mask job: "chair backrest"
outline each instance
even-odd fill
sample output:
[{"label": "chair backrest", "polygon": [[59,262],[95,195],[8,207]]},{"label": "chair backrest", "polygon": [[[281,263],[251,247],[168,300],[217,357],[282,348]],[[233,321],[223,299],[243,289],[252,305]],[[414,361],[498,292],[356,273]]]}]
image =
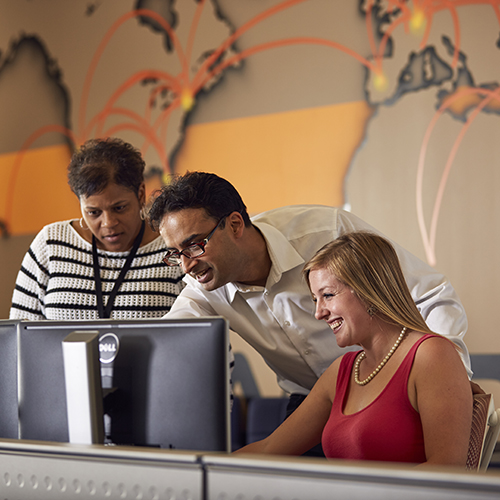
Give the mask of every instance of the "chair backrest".
[{"label": "chair backrest", "polygon": [[474,396],[473,415],[466,468],[469,470],[486,470],[489,464],[500,430],[500,409],[495,410],[493,398],[491,394],[476,394]]},{"label": "chair backrest", "polygon": [[286,398],[255,398],[248,401],[247,422],[247,443],[251,443],[263,439],[272,433],[283,421],[286,415],[286,411],[289,400]]},{"label": "chair backrest", "polygon": [[[490,379],[479,379],[475,377],[471,380],[478,384],[483,391],[487,394],[491,394],[496,406],[500,406],[500,390],[500,380]],[[500,441],[497,442],[500,443]]]}]

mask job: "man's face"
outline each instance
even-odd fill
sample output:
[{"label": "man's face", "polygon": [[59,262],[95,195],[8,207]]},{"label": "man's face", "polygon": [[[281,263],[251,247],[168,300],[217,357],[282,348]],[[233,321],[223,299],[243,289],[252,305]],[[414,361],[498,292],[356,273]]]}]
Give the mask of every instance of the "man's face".
[{"label": "man's face", "polygon": [[[228,218],[215,231],[205,247],[205,253],[198,257],[192,258],[181,255],[181,265],[184,272],[191,275],[206,291],[212,291],[232,281],[237,281],[239,265],[238,260],[238,254],[234,236]],[[192,245],[203,241],[217,225],[219,221],[208,216],[205,210],[201,209],[185,209],[167,214],[160,224],[159,231],[166,245],[168,250],[181,251]]]}]

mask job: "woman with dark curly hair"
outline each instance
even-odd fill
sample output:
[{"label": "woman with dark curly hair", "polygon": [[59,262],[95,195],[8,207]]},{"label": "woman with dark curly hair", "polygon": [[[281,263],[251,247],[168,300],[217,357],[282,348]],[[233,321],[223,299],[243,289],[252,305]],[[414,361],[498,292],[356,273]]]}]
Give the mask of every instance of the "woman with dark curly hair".
[{"label": "woman with dark curly hair", "polygon": [[163,240],[144,221],[144,208],[146,201],[144,178],[145,163],[139,151],[129,144],[117,138],[89,140],[72,155],[68,170],[69,185],[80,201],[82,217],[78,220],[61,221],[45,226],[35,238],[22,263],[13,296],[10,318],[34,320],[46,319],[57,320],[80,320],[102,318],[126,319],[165,316],[182,288],[182,271],[178,268],[164,266],[160,260],[166,249]]}]

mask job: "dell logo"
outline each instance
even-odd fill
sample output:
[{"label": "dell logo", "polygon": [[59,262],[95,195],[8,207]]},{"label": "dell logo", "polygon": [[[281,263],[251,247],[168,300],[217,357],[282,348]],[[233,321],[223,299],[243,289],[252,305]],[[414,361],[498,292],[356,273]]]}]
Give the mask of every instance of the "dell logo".
[{"label": "dell logo", "polygon": [[119,347],[119,340],[117,336],[113,333],[106,333],[100,338],[99,343],[99,354],[101,363],[109,363],[113,362],[116,357],[118,353]]},{"label": "dell logo", "polygon": [[105,344],[100,344],[99,348],[100,352],[116,352],[116,345],[114,344],[107,343]]}]

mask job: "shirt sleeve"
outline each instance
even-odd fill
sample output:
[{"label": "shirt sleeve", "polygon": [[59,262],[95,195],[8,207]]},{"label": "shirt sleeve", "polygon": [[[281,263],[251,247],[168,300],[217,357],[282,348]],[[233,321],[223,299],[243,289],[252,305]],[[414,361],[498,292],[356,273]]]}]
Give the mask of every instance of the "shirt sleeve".
[{"label": "shirt sleeve", "polygon": [[9,316],[11,319],[42,320],[46,319],[44,312],[44,299],[48,284],[49,279],[48,260],[46,242],[42,231],[37,236],[32,243],[22,262],[21,268],[17,277],[12,299],[12,303]]},{"label": "shirt sleeve", "polygon": [[337,230],[339,235],[357,230],[365,230],[379,234],[391,241],[398,255],[408,287],[418,309],[431,330],[448,338],[459,347],[459,352],[469,376],[472,376],[469,354],[464,341],[464,337],[468,326],[467,317],[463,306],[454,288],[446,277],[399,245],[385,236],[368,224],[347,211],[338,211]]},{"label": "shirt sleeve", "polygon": [[211,306],[208,300],[204,297],[203,293],[189,282],[190,278],[188,277],[183,278],[187,284],[174,302],[169,312],[163,318],[170,319],[192,317],[213,316],[218,315],[214,309]]}]

